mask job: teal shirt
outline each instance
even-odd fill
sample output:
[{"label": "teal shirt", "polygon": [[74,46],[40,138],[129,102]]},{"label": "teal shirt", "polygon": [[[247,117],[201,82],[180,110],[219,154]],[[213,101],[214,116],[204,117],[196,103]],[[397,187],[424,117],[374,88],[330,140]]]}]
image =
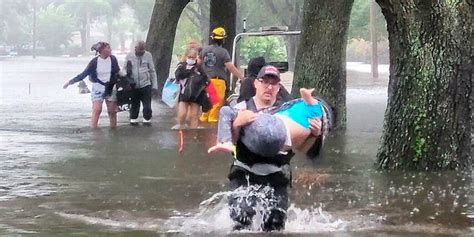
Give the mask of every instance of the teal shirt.
[{"label": "teal shirt", "polygon": [[323,111],[321,103],[319,101],[315,104],[310,104],[312,105],[306,104],[303,100],[299,100],[299,101],[282,110],[278,111],[277,114],[283,115],[288,117],[305,128],[309,128],[309,119],[320,118],[322,118],[323,114]]}]

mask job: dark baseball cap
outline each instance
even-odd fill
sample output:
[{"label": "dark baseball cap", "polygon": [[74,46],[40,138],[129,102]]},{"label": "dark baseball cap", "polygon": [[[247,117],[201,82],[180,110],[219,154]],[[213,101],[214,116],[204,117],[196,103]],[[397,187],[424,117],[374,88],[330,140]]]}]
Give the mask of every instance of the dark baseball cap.
[{"label": "dark baseball cap", "polygon": [[275,67],[271,65],[267,65],[267,66],[262,67],[257,76],[257,78],[262,78],[266,76],[269,76],[279,80],[280,82],[280,74],[279,70]]}]

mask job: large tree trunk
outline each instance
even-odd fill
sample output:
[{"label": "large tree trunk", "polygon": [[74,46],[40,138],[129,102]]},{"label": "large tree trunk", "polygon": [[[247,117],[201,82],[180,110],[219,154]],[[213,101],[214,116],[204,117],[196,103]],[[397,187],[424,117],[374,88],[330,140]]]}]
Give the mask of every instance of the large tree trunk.
[{"label": "large tree trunk", "polygon": [[158,83],[158,97],[161,98],[161,93],[164,83],[169,75],[169,71],[177,25],[181,14],[183,10],[186,6],[189,0],[156,0],[151,19],[147,39],[147,48],[152,53],[157,73]]},{"label": "large tree trunk", "polygon": [[292,90],[292,94],[299,96],[299,88],[304,87],[315,87],[317,95],[322,97],[328,101],[335,109],[336,128],[343,129],[346,127],[346,71],[345,66],[346,62],[345,58],[347,31],[349,24],[350,13],[353,1],[351,0],[337,0],[333,1],[319,0],[306,0],[304,6],[304,14],[301,39],[296,58],[295,75]]},{"label": "large tree trunk", "polygon": [[233,40],[236,34],[236,0],[211,0],[210,5],[210,32],[216,27],[220,26],[225,28],[227,34],[227,38],[222,46],[227,49],[231,55],[232,49]]},{"label": "large tree trunk", "polygon": [[469,168],[471,164],[470,153],[471,109],[469,100],[472,95],[472,72],[470,66],[472,62],[472,9],[471,2],[467,0],[441,1],[385,0],[377,0],[387,21],[390,51],[390,76],[388,105],[385,116],[384,131],[378,155],[378,167],[384,169],[405,169],[432,170]]}]

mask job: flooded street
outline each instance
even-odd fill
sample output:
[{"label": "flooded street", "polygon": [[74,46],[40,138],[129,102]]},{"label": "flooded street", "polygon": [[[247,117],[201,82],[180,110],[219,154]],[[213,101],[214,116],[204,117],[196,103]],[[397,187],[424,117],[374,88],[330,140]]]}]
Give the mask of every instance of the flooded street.
[{"label": "flooded street", "polygon": [[[105,106],[99,122],[100,129],[92,131],[89,127],[91,109],[90,94],[80,95],[76,84],[65,90],[61,88],[64,82],[81,72],[88,62],[88,58],[16,57],[0,59],[0,174],[0,235],[26,235],[57,236],[72,235],[139,236],[162,235],[181,236],[185,235],[202,236],[243,235],[266,236],[271,234],[256,232],[231,232],[232,224],[226,204],[227,176],[232,159],[229,155],[219,154],[207,155],[207,148],[215,143],[215,125],[207,125],[202,129],[184,131],[184,152],[178,153],[179,133],[173,130],[175,111],[158,102],[153,102],[153,118],[151,127],[128,125],[128,112],[118,113],[119,125],[117,130],[109,130]],[[474,188],[470,173],[450,172],[381,172],[373,169],[381,132],[386,101],[386,79],[374,82],[362,78],[369,76],[364,67],[362,71],[348,70],[347,111],[347,131],[328,138],[323,156],[312,161],[299,154],[292,159],[294,185],[290,190],[290,206],[284,236],[304,236],[318,234],[325,236],[474,236]],[[350,64],[348,69],[358,69],[357,65]]]}]

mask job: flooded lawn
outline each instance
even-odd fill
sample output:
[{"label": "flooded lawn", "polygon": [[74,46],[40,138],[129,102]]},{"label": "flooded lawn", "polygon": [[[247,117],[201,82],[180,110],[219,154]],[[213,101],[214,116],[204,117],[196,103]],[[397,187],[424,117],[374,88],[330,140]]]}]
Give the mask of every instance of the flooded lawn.
[{"label": "flooded lawn", "polygon": [[[244,235],[270,236],[257,231],[231,232],[232,224],[226,204],[227,190],[227,176],[232,158],[226,154],[208,155],[206,149],[215,142],[215,125],[204,125],[206,129],[184,130],[184,152],[178,153],[179,132],[169,129],[174,123],[175,111],[158,102],[153,105],[154,115],[151,127],[128,125],[128,113],[119,113],[119,128],[110,131],[104,107],[98,130],[90,130],[89,123],[91,108],[90,95],[80,95],[75,85],[63,91],[62,84],[82,70],[88,62],[88,58],[36,58],[19,57],[0,60],[0,142],[0,235],[83,236],[99,235],[110,236],[181,236],[185,235],[200,236]],[[294,182],[290,192],[290,206],[285,231],[278,233],[284,236],[308,236],[316,234],[323,236],[472,236],[474,229],[474,204],[472,173],[448,172],[425,173],[421,172],[378,172],[373,166],[381,133],[386,97],[386,81],[372,82],[363,78],[369,74],[362,71],[349,71],[347,98],[348,127],[345,132],[332,135],[326,142],[324,155],[312,161],[300,155],[292,160]]]}]

